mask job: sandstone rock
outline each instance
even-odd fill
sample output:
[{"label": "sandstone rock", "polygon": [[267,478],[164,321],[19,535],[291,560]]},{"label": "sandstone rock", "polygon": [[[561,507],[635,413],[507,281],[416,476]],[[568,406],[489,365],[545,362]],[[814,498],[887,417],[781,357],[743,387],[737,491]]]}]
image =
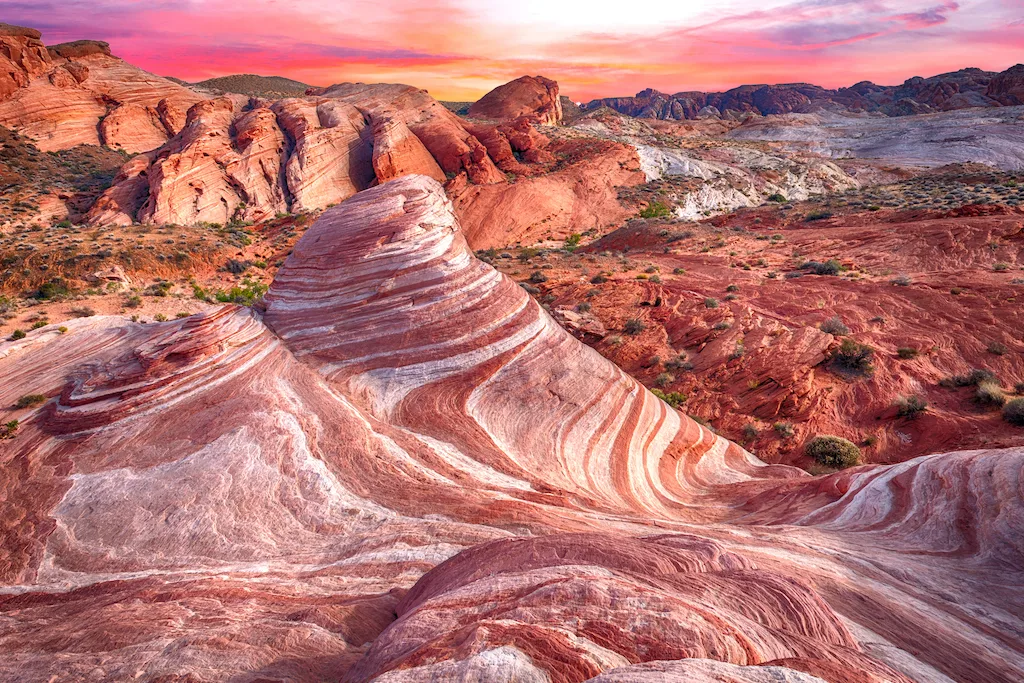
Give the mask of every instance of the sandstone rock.
[{"label": "sandstone rock", "polygon": [[131,279],[126,275],[122,267],[117,264],[108,269],[97,271],[86,278],[91,283],[103,285],[113,283],[126,288],[131,287],[132,283]]},{"label": "sandstone rock", "polygon": [[[227,305],[181,320],[142,325],[100,316],[70,321],[65,335],[38,331],[19,341],[0,342],[0,406],[31,392],[51,397],[41,406],[17,412],[19,428],[0,450],[0,581],[3,585],[0,677],[25,680],[84,679],[214,680],[235,677],[301,681],[560,680],[656,680],[823,681],[1020,680],[1024,661],[1013,640],[1020,627],[1023,502],[1015,485],[1024,467],[1024,449],[960,452],[814,478],[786,466],[769,466],[655,398],[621,370],[569,336],[515,283],[474,258],[441,186],[425,176],[405,176],[360,193],[323,215],[300,240],[273,282],[263,313]],[[212,131],[211,153],[221,143],[211,121],[231,118],[216,100],[191,117],[183,135]]]},{"label": "sandstone rock", "polygon": [[409,129],[403,121],[386,115],[376,119],[373,124],[373,151],[372,164],[378,182],[385,182],[406,175],[419,174],[428,176],[440,182],[445,182],[445,174],[420,140]]},{"label": "sandstone rock", "polygon": [[556,125],[562,121],[562,109],[557,82],[540,76],[524,76],[493,89],[469,108],[469,117],[496,120],[509,120],[525,116],[538,123],[546,125]]},{"label": "sandstone rock", "polygon": [[31,30],[16,31],[10,28],[0,40],[0,123],[32,138],[41,149],[48,151],[64,149],[80,144],[106,145],[124,149],[132,153],[150,150],[164,143],[172,135],[154,114],[162,100],[183,110],[205,97],[168,80],[147,73],[111,56],[108,44],[97,41],[78,41],[45,48]]}]

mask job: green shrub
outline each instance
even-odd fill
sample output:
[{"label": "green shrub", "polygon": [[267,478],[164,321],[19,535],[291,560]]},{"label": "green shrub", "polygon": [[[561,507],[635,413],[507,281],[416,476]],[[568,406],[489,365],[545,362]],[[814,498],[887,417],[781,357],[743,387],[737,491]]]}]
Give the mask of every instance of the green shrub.
[{"label": "green shrub", "polygon": [[767,202],[780,203],[785,203],[788,201],[786,197],[780,193],[773,193],[767,197]]},{"label": "green shrub", "polygon": [[26,337],[26,332],[20,329],[15,329],[12,333],[9,338],[10,341],[14,341],[22,339]]},{"label": "green shrub", "polygon": [[742,430],[742,434],[745,441],[752,441],[758,437],[760,433],[758,429],[753,423],[748,423],[743,426]]},{"label": "green shrub", "polygon": [[671,213],[670,208],[665,204],[661,202],[652,202],[640,212],[640,217],[647,219],[668,217]]},{"label": "green shrub", "polygon": [[984,382],[991,381],[998,383],[998,379],[992,371],[985,369],[980,369],[976,368],[963,375],[956,375],[945,378],[940,381],[940,385],[949,388],[976,386]]},{"label": "green shrub", "polygon": [[840,348],[835,351],[832,356],[833,363],[842,370],[864,374],[870,374],[873,370],[872,362],[874,354],[874,348],[848,338],[843,340]]},{"label": "green shrub", "polygon": [[596,275],[590,280],[591,284],[602,284],[608,281],[607,277],[601,274]]},{"label": "green shrub", "polygon": [[21,409],[28,408],[43,403],[47,400],[45,395],[39,394],[28,394],[20,397],[14,404],[16,408]]},{"label": "green shrub", "polygon": [[914,395],[913,396],[901,397],[894,402],[899,416],[910,419],[914,419],[928,410],[928,402],[918,396]]},{"label": "green shrub", "polygon": [[829,467],[841,469],[859,464],[861,451],[855,444],[848,440],[837,436],[825,435],[816,437],[807,443],[805,450],[806,454],[820,464]]},{"label": "green shrub", "polygon": [[582,237],[579,233],[572,233],[565,241],[565,248],[571,251],[576,249],[580,244]]},{"label": "green shrub", "polygon": [[816,210],[811,212],[806,215],[805,220],[809,222],[831,218],[834,214],[832,212],[824,210]]},{"label": "green shrub", "polygon": [[844,270],[840,262],[835,259],[831,259],[825,262],[811,261],[807,261],[800,266],[801,269],[808,270],[817,275],[829,276],[833,276],[837,275]]},{"label": "green shrub", "polygon": [[168,319],[166,315],[161,313],[158,313],[154,315],[154,321],[159,322],[164,322],[168,320]]},{"label": "green shrub", "polygon": [[20,424],[18,420],[15,419],[7,422],[0,427],[0,439],[12,438],[18,429]]},{"label": "green shrub", "polygon": [[652,393],[657,397],[675,409],[678,409],[687,399],[687,395],[677,392],[664,392],[659,389],[651,389]]},{"label": "green shrub", "polygon": [[537,284],[545,282],[548,280],[547,276],[542,272],[540,270],[532,272],[529,279],[531,283]]},{"label": "green shrub", "polygon": [[34,298],[45,300],[51,300],[63,298],[70,295],[71,291],[66,281],[60,278],[55,278],[41,285],[34,295]]},{"label": "green shrub", "polygon": [[663,387],[667,386],[671,384],[675,381],[675,376],[667,372],[659,374],[655,381],[655,385],[659,387]]},{"label": "green shrub", "polygon": [[774,423],[773,426],[774,431],[783,438],[792,438],[795,433],[792,423],[779,421]]},{"label": "green shrub", "polygon": [[642,320],[634,317],[633,319],[627,320],[623,328],[623,332],[629,335],[637,335],[644,331],[646,327]]},{"label": "green shrub", "polygon": [[1024,427],[1024,398],[1016,398],[1007,402],[1003,408],[1003,417],[1005,421],[1016,426]]},{"label": "green shrub", "polygon": [[711,309],[715,309],[719,307],[719,303],[716,298],[709,297],[704,299],[704,304],[706,308]]},{"label": "green shrub", "polygon": [[919,355],[919,351],[917,349],[910,347],[900,347],[897,351],[898,358],[906,360],[915,358]]}]

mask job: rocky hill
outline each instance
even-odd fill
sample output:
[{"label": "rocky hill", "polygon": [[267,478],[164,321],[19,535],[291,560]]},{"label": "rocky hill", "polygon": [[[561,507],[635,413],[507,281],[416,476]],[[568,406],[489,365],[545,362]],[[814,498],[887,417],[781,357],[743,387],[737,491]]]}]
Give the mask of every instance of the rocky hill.
[{"label": "rocky hill", "polygon": [[234,93],[267,98],[301,97],[313,87],[298,81],[278,76],[262,76],[251,74],[242,74],[213,78],[190,84],[193,88],[224,93]]},{"label": "rocky hill", "polygon": [[607,107],[632,116],[670,120],[681,120],[714,117],[738,119],[748,114],[767,115],[814,112],[823,109],[901,116],[974,107],[987,107],[1020,103],[1020,75],[1024,65],[1018,65],[1000,74],[970,68],[926,78],[914,77],[897,86],[882,86],[866,81],[844,88],[832,90],[805,83],[770,85],[745,85],[720,93],[682,92],[669,95],[652,89],[643,90],[633,97],[605,98],[591,101],[583,107],[588,110]]}]

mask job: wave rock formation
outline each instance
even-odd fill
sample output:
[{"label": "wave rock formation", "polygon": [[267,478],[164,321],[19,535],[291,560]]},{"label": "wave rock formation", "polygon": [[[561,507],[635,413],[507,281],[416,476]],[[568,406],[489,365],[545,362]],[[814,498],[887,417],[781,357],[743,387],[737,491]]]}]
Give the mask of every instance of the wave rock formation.
[{"label": "wave rock formation", "polygon": [[408,175],[364,191],[325,213],[303,237],[276,278],[261,312],[229,306],[181,320],[139,326],[104,317],[75,320],[66,334],[47,333],[0,345],[0,402],[34,392],[50,396],[0,449],[0,679],[26,681],[462,681],[1009,682],[1024,679],[1023,449],[937,454],[889,467],[862,467],[815,479],[792,467],[770,466],[659,401],[635,381],[562,330],[520,287],[473,256],[440,184],[424,175]]}]

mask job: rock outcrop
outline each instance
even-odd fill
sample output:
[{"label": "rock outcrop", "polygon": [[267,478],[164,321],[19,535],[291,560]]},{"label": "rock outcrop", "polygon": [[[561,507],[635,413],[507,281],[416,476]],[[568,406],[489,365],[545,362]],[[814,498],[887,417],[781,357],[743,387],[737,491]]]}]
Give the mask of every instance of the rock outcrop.
[{"label": "rock outcrop", "polygon": [[606,98],[594,100],[583,106],[589,112],[604,106],[632,116],[669,120],[697,119],[712,116],[739,120],[748,115],[775,115],[795,112],[804,113],[825,109],[856,112],[876,112],[891,116],[903,116],[976,107],[986,107],[1022,103],[1003,92],[1007,86],[1001,84],[1014,79],[1014,68],[1000,74],[971,68],[927,78],[914,77],[897,86],[881,86],[867,81],[834,90],[804,83],[769,85],[744,85],[722,93],[691,91],[668,94],[651,89],[642,90],[634,97]]},{"label": "rock outcrop", "polygon": [[169,111],[183,111],[205,97],[166,79],[154,76],[111,55],[106,42],[83,40],[46,47],[40,40],[40,32],[4,24],[0,32],[0,124],[29,137],[44,151],[63,150],[80,144],[105,145],[132,153],[145,152],[161,145],[180,130],[180,117],[168,116]]},{"label": "rock outcrop", "polygon": [[381,184],[326,212],[304,235],[277,275],[262,312],[228,306],[182,320],[141,326],[99,316],[70,322],[66,334],[42,331],[0,346],[0,405],[32,392],[50,397],[43,405],[19,412],[13,437],[0,442],[1,677],[8,679],[390,681],[477,680],[556,681],[723,680],[744,681],[1017,681],[1024,675],[1019,639],[1024,611],[1020,449],[955,453],[814,478],[786,466],[770,466],[671,408],[561,329],[519,286],[473,257],[442,187],[417,174]]},{"label": "rock outcrop", "polygon": [[536,123],[547,125],[556,125],[561,122],[563,114],[558,85],[555,81],[539,76],[523,76],[492,90],[470,107],[468,113],[468,117],[502,121],[525,117]]},{"label": "rock outcrop", "polygon": [[[132,159],[87,216],[92,224],[228,222],[232,220],[261,220],[280,212],[314,211],[342,201],[375,184],[418,173],[446,183],[474,247],[502,246],[513,241],[564,237],[581,228],[603,228],[622,220],[631,212],[617,202],[617,186],[643,183],[635,150],[620,143],[596,140],[551,140],[538,132],[527,115],[494,124],[463,121],[421,90],[401,85],[340,84],[306,97],[269,101],[239,96],[202,101],[193,106],[180,133],[143,159]],[[170,111],[161,109],[159,122],[172,122]],[[109,127],[123,125],[114,118]]]},{"label": "rock outcrop", "polygon": [[989,84],[986,95],[1001,104],[1007,106],[1024,105],[1024,64],[1018,64],[993,78]]}]

